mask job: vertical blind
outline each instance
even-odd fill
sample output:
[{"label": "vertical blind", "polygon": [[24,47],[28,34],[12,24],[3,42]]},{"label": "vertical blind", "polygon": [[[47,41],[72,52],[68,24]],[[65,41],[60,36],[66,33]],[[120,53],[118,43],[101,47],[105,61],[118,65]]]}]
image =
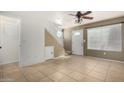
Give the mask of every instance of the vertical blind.
[{"label": "vertical blind", "polygon": [[88,49],[97,50],[112,51],[117,51],[117,52],[122,50],[122,46],[121,31],[121,24],[115,24],[113,25],[112,25],[100,27],[93,28],[87,29],[87,33],[88,37],[87,40],[88,38],[88,44],[87,42],[88,46]]}]

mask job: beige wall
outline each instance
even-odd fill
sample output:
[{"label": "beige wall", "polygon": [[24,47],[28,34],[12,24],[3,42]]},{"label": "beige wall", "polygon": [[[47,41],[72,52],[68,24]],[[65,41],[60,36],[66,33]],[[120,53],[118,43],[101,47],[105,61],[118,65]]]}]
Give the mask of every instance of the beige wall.
[{"label": "beige wall", "polygon": [[65,30],[64,31],[64,46],[65,50],[71,51],[71,30],[69,29]]},{"label": "beige wall", "polygon": [[45,46],[54,46],[54,56],[57,57],[64,55],[65,53],[64,49],[52,35],[46,30],[45,31]]},{"label": "beige wall", "polygon": [[[86,40],[86,43],[84,43],[84,55],[88,56],[92,56],[104,58],[108,59],[117,60],[124,61],[124,22],[123,24],[124,20],[124,17],[121,17],[117,18],[106,20],[93,23],[88,24],[75,27],[67,29],[66,28],[64,33],[66,34],[67,32],[68,34],[72,32],[70,31],[76,30],[83,29],[84,37],[83,39]],[[115,24],[117,23],[122,23],[122,52],[118,52],[104,51],[91,50],[87,49],[87,28],[90,28],[102,26],[114,24]],[[69,36],[67,41],[65,37],[64,40],[66,43],[65,49],[71,49],[71,36]],[[104,52],[106,52],[106,55],[104,55]]]}]

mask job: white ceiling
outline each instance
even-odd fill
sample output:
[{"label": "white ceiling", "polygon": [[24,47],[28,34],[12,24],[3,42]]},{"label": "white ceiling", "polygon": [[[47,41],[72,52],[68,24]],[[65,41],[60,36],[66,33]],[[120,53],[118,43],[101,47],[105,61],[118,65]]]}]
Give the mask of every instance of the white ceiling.
[{"label": "white ceiling", "polygon": [[[82,25],[80,24],[78,24],[74,22],[74,19],[75,17],[68,15],[71,14],[76,14],[76,11],[59,11],[61,12],[57,11],[42,11],[32,12],[34,11],[30,12],[26,12],[28,11],[22,12],[18,12],[14,11],[16,12],[9,11],[11,12],[6,12],[9,13],[14,14],[20,16],[32,16],[36,17],[34,16],[41,18],[43,18],[50,21],[61,24],[62,26],[60,27],[67,28],[79,25]],[[124,11],[92,11],[92,13],[87,16],[90,16],[95,18],[92,20],[84,20],[82,24],[83,24],[94,22],[107,19],[114,18],[122,16],[124,16]],[[83,10],[82,12],[84,12]]]}]

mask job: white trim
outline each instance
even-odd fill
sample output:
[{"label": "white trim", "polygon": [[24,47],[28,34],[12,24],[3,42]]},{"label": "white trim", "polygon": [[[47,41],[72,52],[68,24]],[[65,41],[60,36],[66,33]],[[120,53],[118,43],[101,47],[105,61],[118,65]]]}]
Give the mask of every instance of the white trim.
[{"label": "white trim", "polygon": [[120,63],[124,63],[124,61],[121,61],[109,59],[102,58],[90,56],[83,56],[85,57],[89,57],[99,59],[107,61],[117,62]]},{"label": "white trim", "polygon": [[11,64],[12,63],[19,62],[19,60],[15,61],[10,62],[12,61],[1,63],[0,64],[1,65]]},{"label": "white trim", "polygon": [[19,62],[18,62],[20,66],[21,59],[20,55],[21,57],[21,20],[19,20]]},{"label": "white trim", "polygon": [[27,67],[35,65],[42,63],[43,63],[47,60],[42,60],[42,61],[35,63],[25,64],[21,65],[23,64],[19,65],[19,67]]},{"label": "white trim", "polygon": [[52,58],[54,59],[63,58],[64,57],[68,57],[64,55],[56,57]]},{"label": "white trim", "polygon": [[44,58],[43,56],[44,60],[43,58],[44,62],[46,61],[45,56],[45,34],[46,28],[44,26],[43,33],[43,37],[44,35],[43,40],[44,38],[43,42],[44,40],[43,45],[44,46],[43,49],[44,47],[43,51],[44,55],[43,53]]}]

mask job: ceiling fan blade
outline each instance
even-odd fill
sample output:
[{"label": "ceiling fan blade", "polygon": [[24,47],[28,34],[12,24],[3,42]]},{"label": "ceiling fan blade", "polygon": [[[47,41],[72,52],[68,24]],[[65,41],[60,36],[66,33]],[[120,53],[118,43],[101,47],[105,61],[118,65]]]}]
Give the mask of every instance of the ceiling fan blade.
[{"label": "ceiling fan blade", "polygon": [[77,15],[71,14],[68,15],[72,16],[76,16]]},{"label": "ceiling fan blade", "polygon": [[93,17],[82,16],[82,18],[87,19],[93,19]]},{"label": "ceiling fan blade", "polygon": [[87,15],[91,13],[92,13],[92,11],[88,11],[84,13],[82,13],[82,16]]}]

